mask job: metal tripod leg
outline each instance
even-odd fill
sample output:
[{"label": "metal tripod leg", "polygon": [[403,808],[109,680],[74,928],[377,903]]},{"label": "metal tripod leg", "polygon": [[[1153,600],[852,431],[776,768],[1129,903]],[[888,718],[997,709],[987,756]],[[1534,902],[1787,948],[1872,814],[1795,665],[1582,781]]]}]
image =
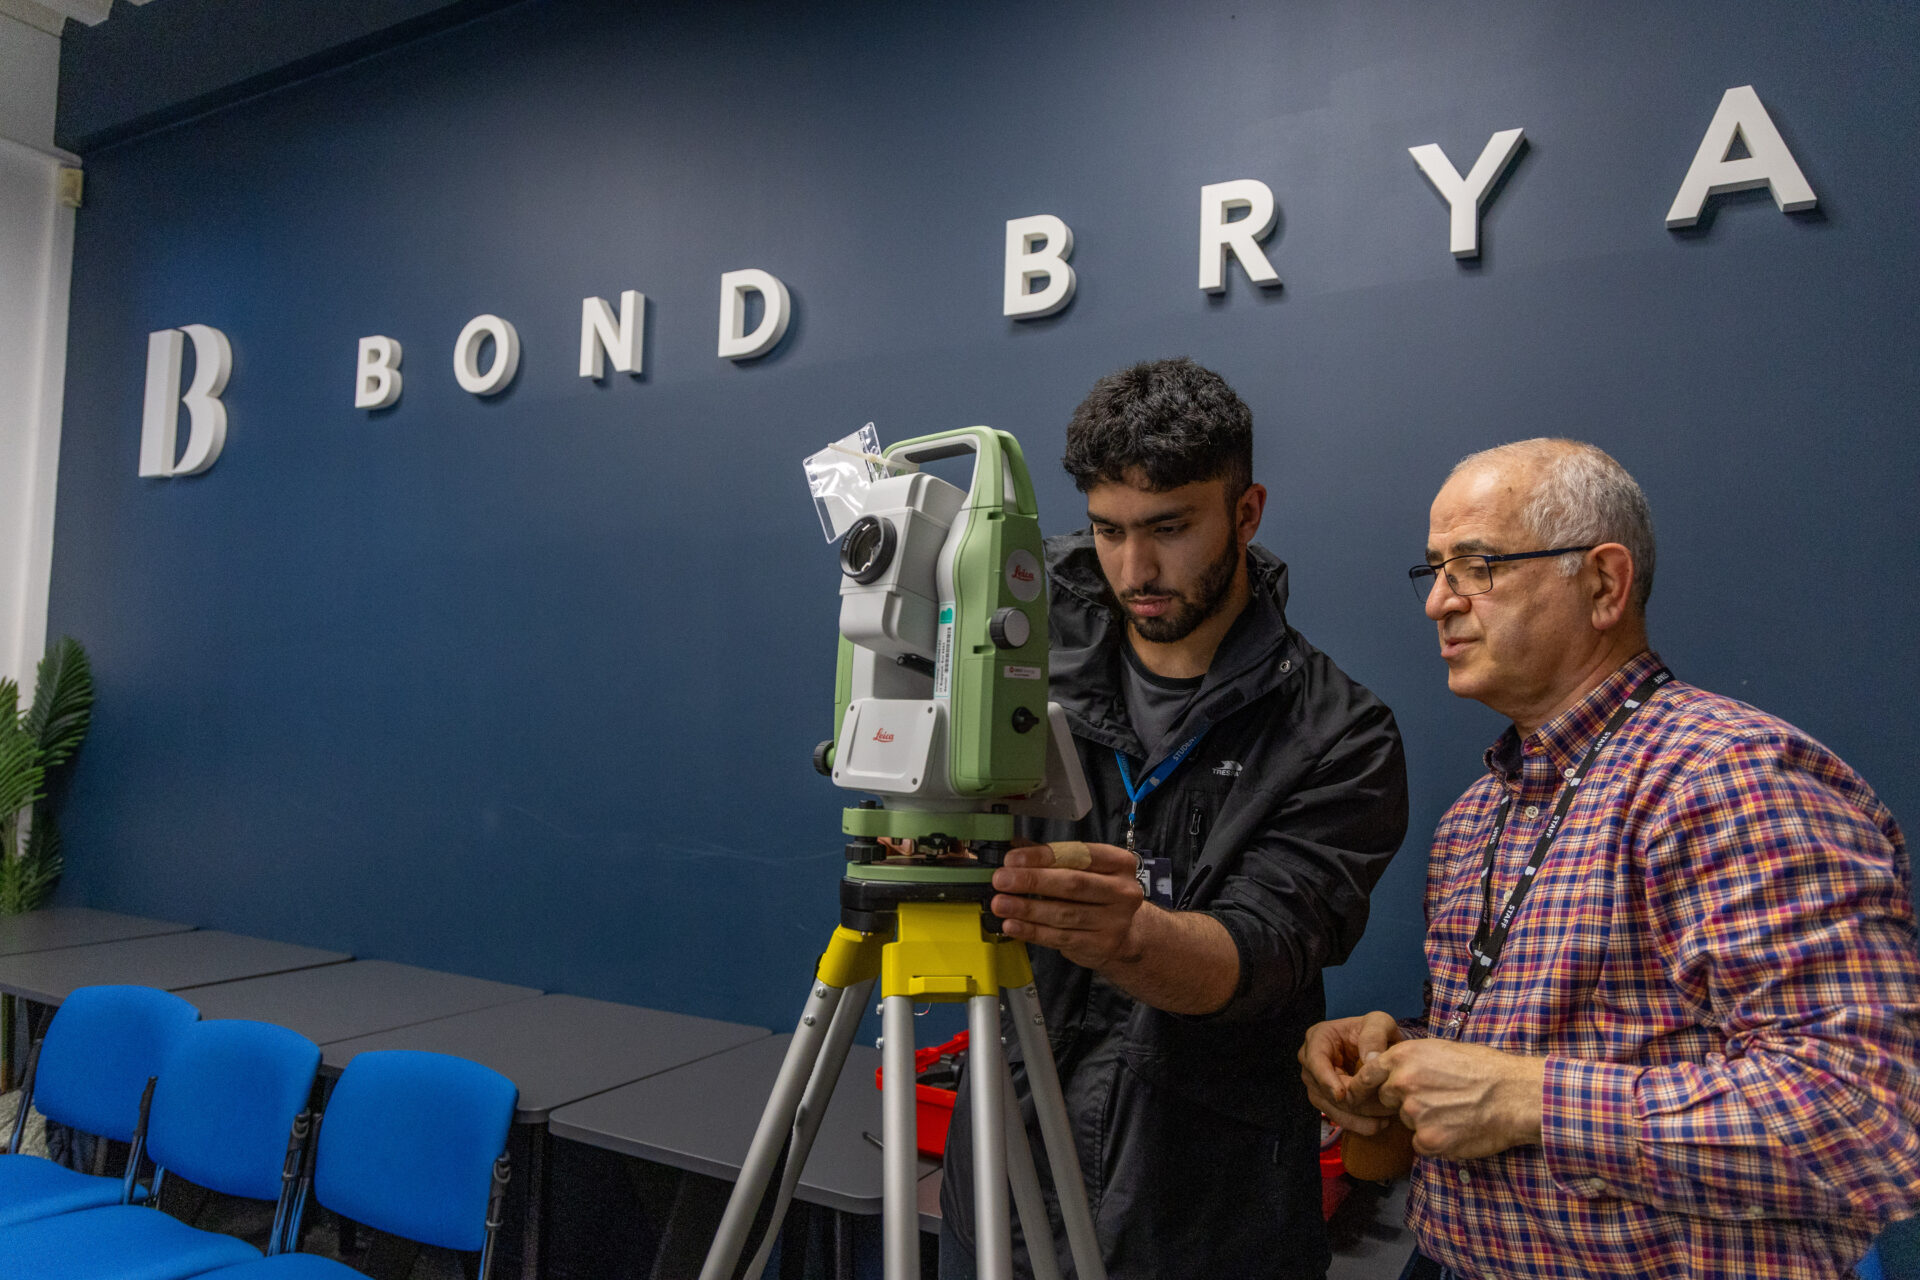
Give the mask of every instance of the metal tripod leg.
[{"label": "metal tripod leg", "polygon": [[890,1280],[899,1277],[915,1280],[920,1276],[920,1247],[917,1199],[917,1121],[914,1017],[911,997],[890,994],[883,999],[882,1089],[883,1095],[883,1237],[884,1275]]},{"label": "metal tripod leg", "polygon": [[1022,1050],[1029,1084],[1072,1257],[1077,1280],[1107,1280],[1085,1192],[1085,1188],[1057,1072],[1034,987],[1025,985],[1002,988]]},{"label": "metal tripod leg", "polygon": [[[702,1280],[735,1280],[735,1276],[756,1277],[764,1264],[779,1218],[772,1219],[750,1270],[739,1271],[739,1262],[766,1197],[768,1185],[778,1171],[781,1178],[778,1207],[782,1209],[798,1177],[854,1035],[871,983],[856,984],[854,1000],[846,1001],[847,991],[816,979],[700,1275]],[[814,1099],[818,1105],[804,1107],[806,1099]]]},{"label": "metal tripod leg", "polygon": [[1013,1090],[1009,1069],[1003,1094],[1008,1178],[1035,1280],[1061,1280],[1050,1222],[1038,1179],[1030,1142],[1018,1102]]},{"label": "metal tripod leg", "polygon": [[969,1075],[971,1080],[972,1134],[974,1153],[974,1217],[977,1274],[980,1280],[1013,1280],[1007,1173],[1005,1109],[1008,1076],[1000,1034],[999,999],[995,994],[969,998]]},{"label": "metal tripod leg", "polygon": [[855,1038],[873,985],[870,979],[848,989],[835,1011],[826,1039],[808,1082],[793,1127],[793,1136],[765,1233],[750,1266],[742,1273],[744,1280],[756,1280],[764,1271],[802,1175],[804,1167]]}]

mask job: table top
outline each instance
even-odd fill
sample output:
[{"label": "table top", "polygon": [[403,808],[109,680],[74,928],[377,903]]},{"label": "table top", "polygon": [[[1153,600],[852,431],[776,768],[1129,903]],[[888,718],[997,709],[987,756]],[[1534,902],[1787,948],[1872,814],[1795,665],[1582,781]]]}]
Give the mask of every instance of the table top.
[{"label": "table top", "polygon": [[539,996],[540,990],[380,960],[354,961],[195,988],[190,997],[205,1018],[245,1018],[274,1023],[294,1030],[321,1045]]},{"label": "table top", "polygon": [[80,907],[42,909],[18,915],[0,917],[0,956],[4,956],[142,937],[191,931],[195,926]]},{"label": "table top", "polygon": [[[556,1111],[550,1121],[553,1135],[730,1181],[737,1176],[792,1037],[784,1034],[761,1039],[711,1058],[630,1084]],[[877,1215],[883,1207],[883,1167],[880,1147],[863,1135],[882,1132],[882,1102],[873,1078],[882,1055],[871,1047],[853,1045],[796,1190],[797,1198],[847,1213]]]},{"label": "table top", "polygon": [[0,957],[0,991],[56,1006],[78,987],[101,984],[145,985],[175,991],[251,977],[349,961],[348,954],[211,930],[197,930]]},{"label": "table top", "polygon": [[568,995],[551,994],[324,1045],[323,1070],[338,1072],[360,1052],[383,1049],[419,1049],[451,1054],[479,1062],[514,1080],[520,1091],[517,1123],[543,1124],[555,1108],[768,1036],[763,1028]]}]

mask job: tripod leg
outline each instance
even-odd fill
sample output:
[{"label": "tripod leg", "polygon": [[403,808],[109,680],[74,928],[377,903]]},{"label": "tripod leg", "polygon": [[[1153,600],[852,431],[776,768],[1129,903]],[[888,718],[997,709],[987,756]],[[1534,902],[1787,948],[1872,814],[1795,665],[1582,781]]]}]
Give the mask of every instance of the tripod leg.
[{"label": "tripod leg", "polygon": [[1072,1256],[1077,1280],[1107,1280],[1085,1193],[1085,1187],[1064,1104],[1060,1083],[1036,994],[1031,986],[1003,988],[1025,1061],[1029,1083]]},{"label": "tripod leg", "polygon": [[1032,1271],[1036,1280],[1061,1280],[1051,1226],[1038,1178],[1030,1142],[1018,1101],[1012,1087],[1009,1068],[1004,1089],[1004,1108],[1008,1175]]},{"label": "tripod leg", "polygon": [[770,1256],[779,1228],[786,1216],[812,1146],[841,1075],[873,985],[870,979],[849,988],[833,1013],[825,1041],[810,1076],[793,1123],[791,1139],[766,1230],[749,1268],[743,1273],[747,1280],[752,1280],[761,1275]]},{"label": "tripod leg", "polygon": [[920,1275],[920,1247],[917,1199],[917,1125],[914,1016],[911,996],[890,994],[883,999],[883,1248],[886,1280],[917,1280]]},{"label": "tripod leg", "polygon": [[969,998],[969,1044],[974,1161],[974,1207],[976,1242],[976,1269],[979,1280],[1012,1280],[1011,1231],[1009,1213],[1005,1122],[1003,1113],[1007,1072],[1000,1036],[999,998],[995,995],[982,995]]},{"label": "tripod leg", "polygon": [[769,1182],[787,1151],[802,1093],[814,1070],[833,1017],[845,991],[816,980],[798,1025],[701,1272],[700,1280],[732,1280],[762,1205]]}]

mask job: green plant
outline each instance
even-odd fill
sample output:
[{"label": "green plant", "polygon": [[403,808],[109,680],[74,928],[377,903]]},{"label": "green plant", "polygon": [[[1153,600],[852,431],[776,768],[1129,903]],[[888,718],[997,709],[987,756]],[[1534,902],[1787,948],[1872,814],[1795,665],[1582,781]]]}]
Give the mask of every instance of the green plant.
[{"label": "green plant", "polygon": [[18,688],[13,680],[0,677],[0,915],[16,914],[40,907],[56,886],[63,866],[58,831],[44,788],[50,774],[69,760],[89,728],[93,695],[91,671],[84,650],[70,636],[53,645],[38,666],[33,703],[23,715],[18,708]]}]

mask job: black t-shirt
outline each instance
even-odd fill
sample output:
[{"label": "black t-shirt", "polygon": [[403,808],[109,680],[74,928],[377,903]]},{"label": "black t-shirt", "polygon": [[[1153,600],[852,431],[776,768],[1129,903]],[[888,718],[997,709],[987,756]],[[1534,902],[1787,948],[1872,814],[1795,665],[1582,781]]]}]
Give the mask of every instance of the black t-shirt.
[{"label": "black t-shirt", "polygon": [[1129,639],[1123,637],[1120,647],[1125,659],[1123,670],[1123,690],[1130,721],[1149,755],[1146,764],[1150,766],[1179,744],[1165,741],[1168,730],[1193,700],[1204,680],[1204,676],[1177,678],[1162,676],[1149,671],[1137,656]]}]

